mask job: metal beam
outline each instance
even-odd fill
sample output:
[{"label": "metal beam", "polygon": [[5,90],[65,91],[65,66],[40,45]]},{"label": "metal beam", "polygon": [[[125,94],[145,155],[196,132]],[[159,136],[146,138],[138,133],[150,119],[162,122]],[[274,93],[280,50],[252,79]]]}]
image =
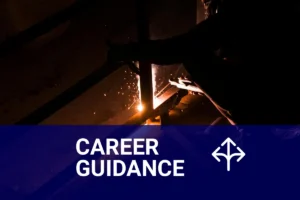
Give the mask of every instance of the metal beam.
[{"label": "metal beam", "polygon": [[[151,63],[145,62],[139,62],[140,75],[140,79],[141,99],[144,109],[144,112],[147,112],[153,110],[153,98],[152,77],[152,68]],[[135,0],[136,4],[136,15],[137,23],[138,39],[140,43],[144,43],[148,41],[150,38],[149,22],[148,15],[147,4],[147,0]]]},{"label": "metal beam", "polygon": [[[82,79],[62,93],[57,96],[53,99],[18,121],[13,125],[35,125],[39,124],[65,106],[84,93],[92,87],[120,68],[123,64],[113,65],[106,63],[100,67],[86,77]],[[25,133],[25,131],[18,134],[6,134],[2,135],[2,140],[0,140],[0,144],[1,148],[8,145],[15,140],[20,137]]]},{"label": "metal beam", "polygon": [[108,63],[106,63],[91,73],[86,77],[82,79],[52,100],[47,103],[30,114],[24,118],[15,123],[15,125],[35,125],[40,123],[55,113],[60,109],[68,104],[88,90],[95,85],[104,79],[125,64],[116,64],[112,65]]}]

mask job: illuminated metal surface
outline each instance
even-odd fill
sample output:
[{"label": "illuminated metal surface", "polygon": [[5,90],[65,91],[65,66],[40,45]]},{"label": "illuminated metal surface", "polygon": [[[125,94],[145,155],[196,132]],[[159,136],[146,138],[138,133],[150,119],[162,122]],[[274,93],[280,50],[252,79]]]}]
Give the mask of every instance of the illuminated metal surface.
[{"label": "illuminated metal surface", "polygon": [[191,84],[193,83],[191,82],[186,83],[180,79],[179,80],[178,82],[170,80],[169,79],[170,84],[177,87],[178,88],[188,90],[194,92],[203,93],[203,92],[200,88],[195,85]]}]

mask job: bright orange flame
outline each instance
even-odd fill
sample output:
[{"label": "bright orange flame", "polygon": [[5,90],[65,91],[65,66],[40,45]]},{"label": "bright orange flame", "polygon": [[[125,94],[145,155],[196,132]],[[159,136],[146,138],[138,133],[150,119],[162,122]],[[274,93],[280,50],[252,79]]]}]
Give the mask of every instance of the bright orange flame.
[{"label": "bright orange flame", "polygon": [[142,112],[144,108],[142,104],[140,104],[137,106],[137,110],[141,112],[141,110]]}]

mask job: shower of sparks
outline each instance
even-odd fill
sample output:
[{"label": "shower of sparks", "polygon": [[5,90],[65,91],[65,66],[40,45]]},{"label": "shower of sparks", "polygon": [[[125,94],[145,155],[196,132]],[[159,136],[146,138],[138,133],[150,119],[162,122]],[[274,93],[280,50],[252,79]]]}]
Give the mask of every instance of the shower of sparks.
[{"label": "shower of sparks", "polygon": [[[137,75],[126,66],[125,65],[121,73],[122,78],[120,79],[120,74],[112,75],[111,79],[118,79],[116,84],[112,84],[108,86],[106,90],[102,93],[100,102],[103,101],[109,106],[96,108],[90,113],[98,118],[96,119],[104,121],[114,116],[119,112],[125,110],[135,110],[142,113],[145,108],[145,102],[141,103],[140,77]],[[174,68],[166,66],[162,67],[157,65],[152,65],[152,76],[153,98],[153,108],[156,109],[164,100],[160,98],[170,85],[168,77],[171,76],[177,77],[182,67],[178,66],[178,70],[174,73]]]},{"label": "shower of sparks", "polygon": [[[123,76],[122,83],[116,87],[112,86],[102,95],[106,98],[115,98],[114,95],[117,95],[118,100],[122,104],[113,104],[114,110],[126,109],[130,110],[133,108],[141,113],[145,108],[144,102],[141,102],[141,92],[140,77],[133,72],[129,68],[125,68],[123,72]],[[152,65],[151,68],[152,73],[153,103],[153,109],[155,109],[162,103],[162,99],[157,97],[162,95],[170,85],[167,78],[168,75],[172,76],[174,74],[168,74],[168,71],[172,70],[171,68],[167,70],[157,65]],[[175,77],[179,72],[180,66],[175,74]],[[112,94],[113,91],[117,94]]]}]

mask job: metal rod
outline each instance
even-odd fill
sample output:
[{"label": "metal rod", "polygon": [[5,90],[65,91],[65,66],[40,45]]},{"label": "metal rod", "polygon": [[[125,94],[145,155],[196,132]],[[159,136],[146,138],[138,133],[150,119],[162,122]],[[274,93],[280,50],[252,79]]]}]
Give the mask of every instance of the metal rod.
[{"label": "metal rod", "polygon": [[[140,77],[141,101],[143,104],[145,112],[146,111],[153,110],[153,99],[152,72],[152,68],[151,63],[145,62],[140,62],[139,65],[140,73]],[[138,39],[140,43],[144,43],[148,41],[150,38],[149,23],[147,5],[147,0],[136,0],[136,13],[137,23]]]},{"label": "metal rod", "polygon": [[[59,95],[53,99],[37,109],[14,124],[17,125],[36,125],[40,123],[46,119],[71,102],[92,87],[121,67],[120,65],[113,65],[106,63],[104,65],[97,69],[86,77],[82,79]],[[8,146],[10,143],[22,136],[26,131],[24,131],[17,134],[6,134],[2,136],[2,140],[0,140],[0,147]]]},{"label": "metal rod", "polygon": [[19,121],[14,124],[16,125],[33,125],[41,123],[43,121],[55,113],[60,109],[65,106],[76,98],[78,97],[96,84],[121,67],[120,65],[108,65],[107,63],[97,69],[86,77],[79,81],[74,85],[59,95],[55,98],[36,110],[29,115]]}]

